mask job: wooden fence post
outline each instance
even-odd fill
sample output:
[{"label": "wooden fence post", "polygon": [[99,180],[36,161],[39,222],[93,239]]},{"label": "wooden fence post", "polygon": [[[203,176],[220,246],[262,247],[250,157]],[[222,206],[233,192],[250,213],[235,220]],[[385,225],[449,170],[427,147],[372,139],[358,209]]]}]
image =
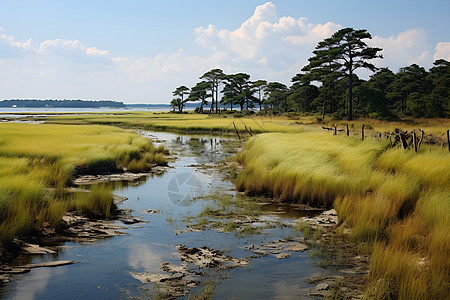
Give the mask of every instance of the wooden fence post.
[{"label": "wooden fence post", "polygon": [[251,131],[249,131],[249,130],[246,126],[245,124],[244,126],[246,130],[249,134],[251,137],[252,135]]},{"label": "wooden fence post", "polygon": [[421,133],[421,137],[419,141],[418,142],[418,147],[420,150],[421,143],[423,142],[424,138],[424,131],[420,129],[419,130]]},{"label": "wooden fence post", "polygon": [[238,137],[239,141],[241,141],[241,139],[238,131],[234,122],[233,120],[233,122],[234,128]]},{"label": "wooden fence post", "polygon": [[362,141],[364,141],[364,130],[365,126],[366,125],[362,124]]},{"label": "wooden fence post", "polygon": [[448,149],[450,153],[450,130],[447,130],[447,139]]},{"label": "wooden fence post", "polygon": [[347,123],[346,126],[346,135],[349,136],[349,127]]},{"label": "wooden fence post", "polygon": [[334,128],[334,134],[332,135],[337,135],[337,126],[335,123]]},{"label": "wooden fence post", "polygon": [[415,129],[413,129],[412,132],[413,139],[414,149],[416,153],[417,151],[417,146],[418,142],[417,144],[417,139],[415,131]]}]

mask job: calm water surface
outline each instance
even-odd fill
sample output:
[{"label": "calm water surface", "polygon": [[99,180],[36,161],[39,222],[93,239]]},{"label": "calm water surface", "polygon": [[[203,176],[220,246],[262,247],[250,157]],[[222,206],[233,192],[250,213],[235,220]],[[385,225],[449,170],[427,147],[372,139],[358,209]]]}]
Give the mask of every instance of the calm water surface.
[{"label": "calm water surface", "polygon": [[[264,230],[260,233],[242,237],[233,232],[225,233],[214,230],[207,230],[199,232],[182,232],[187,228],[184,219],[189,216],[195,216],[214,200],[202,200],[200,196],[221,193],[235,194],[233,184],[216,171],[207,168],[208,164],[220,161],[229,156],[234,155],[235,141],[226,137],[190,136],[158,132],[146,132],[142,134],[165,144],[177,157],[175,162],[170,163],[171,168],[163,175],[151,177],[139,184],[116,188],[114,193],[129,198],[119,206],[125,209],[132,209],[134,216],[140,217],[149,222],[132,225],[124,225],[118,221],[113,222],[126,227],[126,235],[96,241],[90,244],[66,243],[61,251],[56,255],[31,256],[18,258],[16,264],[57,260],[77,260],[78,264],[54,268],[43,268],[33,269],[30,273],[21,275],[20,279],[0,288],[0,299],[105,299],[156,298],[158,294],[157,286],[151,283],[143,284],[133,278],[128,272],[145,272],[158,273],[162,262],[166,261],[180,265],[180,259],[175,246],[181,244],[191,247],[207,246],[214,249],[222,250],[233,257],[242,258],[250,257],[252,253],[243,248],[250,244],[261,244],[293,234],[289,228],[281,226]],[[302,298],[313,286],[305,283],[303,279],[317,273],[325,273],[323,269],[316,267],[307,251],[302,253],[293,252],[291,257],[286,259],[278,259],[271,255],[251,259],[247,267],[223,271],[209,270],[211,277],[205,278],[204,282],[210,281],[219,282],[215,289],[215,299],[289,299]],[[280,223],[298,218],[303,213],[287,208],[284,214],[277,214]],[[179,184],[185,178],[195,179],[195,183],[190,185]],[[158,210],[157,214],[147,214],[146,209]],[[190,290],[198,293],[202,286]]]}]

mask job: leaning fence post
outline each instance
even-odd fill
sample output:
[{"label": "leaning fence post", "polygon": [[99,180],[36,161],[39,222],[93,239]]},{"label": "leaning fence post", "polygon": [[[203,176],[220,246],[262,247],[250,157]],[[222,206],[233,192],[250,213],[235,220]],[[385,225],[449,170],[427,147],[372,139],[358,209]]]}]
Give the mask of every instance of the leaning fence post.
[{"label": "leaning fence post", "polygon": [[364,141],[364,130],[365,126],[366,125],[362,124],[362,141]]},{"label": "leaning fence post", "polygon": [[413,129],[412,132],[413,139],[414,149],[416,153],[417,151],[417,139],[415,131],[415,129]]},{"label": "leaning fence post", "polygon": [[349,127],[347,123],[346,126],[346,135],[349,136]]},{"label": "leaning fence post", "polygon": [[249,130],[246,126],[245,124],[244,126],[246,130],[249,134],[251,137],[252,135],[251,131],[249,131]]},{"label": "leaning fence post", "polygon": [[240,141],[241,140],[240,137],[239,133],[233,120],[233,125],[239,140]]},{"label": "leaning fence post", "polygon": [[450,130],[447,130],[447,139],[448,149],[450,153]]},{"label": "leaning fence post", "polygon": [[418,148],[419,150],[422,142],[423,142],[424,138],[424,131],[419,128],[419,130],[421,133],[421,137],[419,141],[418,142]]}]

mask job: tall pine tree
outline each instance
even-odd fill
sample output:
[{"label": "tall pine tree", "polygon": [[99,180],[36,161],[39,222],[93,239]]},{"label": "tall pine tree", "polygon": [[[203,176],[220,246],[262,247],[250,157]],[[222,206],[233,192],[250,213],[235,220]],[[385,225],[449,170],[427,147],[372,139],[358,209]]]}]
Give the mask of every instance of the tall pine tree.
[{"label": "tall pine tree", "polygon": [[323,73],[337,74],[341,77],[348,77],[348,120],[353,120],[353,97],[352,93],[353,87],[353,74],[356,69],[365,68],[375,72],[378,68],[367,60],[383,57],[377,53],[383,49],[370,47],[362,40],[367,39],[371,39],[371,35],[365,29],[357,30],[350,28],[345,28],[338,31],[328,38],[318,44],[313,52],[314,56],[309,59],[309,64],[301,70],[308,71],[314,74],[320,74],[324,77]]}]

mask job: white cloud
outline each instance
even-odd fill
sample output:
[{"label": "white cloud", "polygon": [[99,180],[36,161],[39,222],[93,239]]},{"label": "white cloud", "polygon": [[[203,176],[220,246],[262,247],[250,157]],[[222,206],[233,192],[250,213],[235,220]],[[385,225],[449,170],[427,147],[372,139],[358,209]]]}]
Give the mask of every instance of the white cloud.
[{"label": "white cloud", "polygon": [[253,15],[241,25],[238,29],[232,30],[223,29],[219,30],[214,25],[210,24],[206,27],[199,27],[194,30],[197,35],[196,39],[199,44],[213,51],[221,50],[231,57],[234,64],[240,64],[244,63],[256,66],[268,67],[281,71],[285,70],[296,64],[301,60],[305,63],[308,56],[314,48],[315,44],[319,41],[329,36],[342,26],[331,22],[324,24],[315,24],[311,23],[305,18],[296,19],[290,16],[278,18],[276,14],[276,8],[273,3],[268,2],[255,8]]},{"label": "white cloud", "polygon": [[434,60],[443,59],[450,61],[450,42],[438,42],[435,48],[436,51],[433,57]]},{"label": "white cloud", "polygon": [[[31,44],[32,40],[30,39],[29,39],[25,42],[15,41],[15,39],[11,36],[6,35],[6,33],[2,33],[0,36],[0,42],[5,43],[13,47],[17,48],[21,48],[27,50],[31,49]],[[1,30],[0,31],[7,32],[2,28],[0,27]]]},{"label": "white cloud", "polygon": [[[223,29],[211,24],[194,29],[198,47],[207,55],[191,55],[192,50],[180,49],[171,53],[161,53],[153,57],[115,56],[108,50],[85,44],[78,40],[60,39],[48,40],[35,44],[31,39],[20,41],[7,34],[6,30],[0,27],[0,88],[3,98],[72,98],[121,100],[130,103],[137,102],[168,103],[176,86],[182,85],[193,86],[203,73],[213,68],[221,68],[226,73],[245,72],[251,74],[253,80],[264,79],[289,84],[291,79],[307,62],[318,42],[332,35],[341,25],[331,22],[320,24],[313,23],[306,18],[295,18],[288,16],[278,17],[274,3],[268,2],[257,7],[252,15],[237,28]],[[433,59],[440,58],[450,59],[450,42],[437,43],[433,57],[433,47],[427,44],[427,32],[422,29],[412,29],[386,38],[377,36],[366,42],[370,45],[382,48],[385,59],[376,61],[379,66],[388,66],[394,71],[415,62],[429,68]]]},{"label": "white cloud", "polygon": [[396,36],[392,35],[388,38],[384,38],[379,36],[374,36],[372,40],[366,41],[370,46],[382,48],[382,53],[385,59],[377,61],[379,66],[386,66],[397,72],[398,68],[410,65],[414,63],[427,67],[431,66],[432,62],[432,58],[428,48],[427,40],[428,38],[427,33],[424,29],[416,28],[397,34]]}]

